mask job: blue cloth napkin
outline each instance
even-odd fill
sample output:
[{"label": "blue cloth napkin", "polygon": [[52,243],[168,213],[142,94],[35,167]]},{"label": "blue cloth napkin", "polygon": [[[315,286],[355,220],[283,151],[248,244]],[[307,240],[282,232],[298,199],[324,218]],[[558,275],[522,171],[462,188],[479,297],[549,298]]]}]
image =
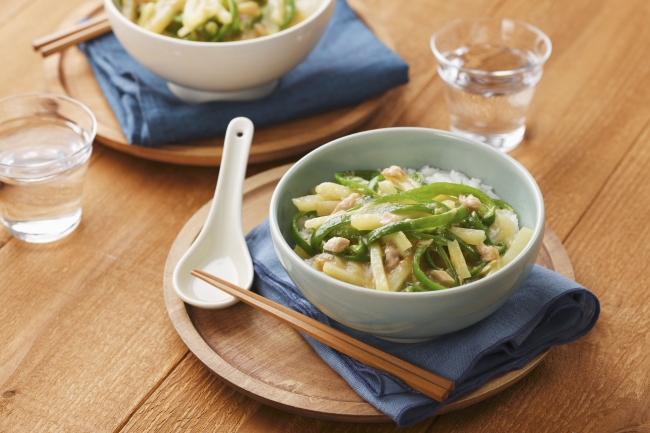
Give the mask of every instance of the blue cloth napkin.
[{"label": "blue cloth napkin", "polygon": [[97,80],[129,143],[149,147],[170,143],[179,143],[224,135],[229,121],[238,116],[248,117],[259,128],[356,104],[379,95],[392,88],[408,82],[408,65],[397,55],[380,42],[374,35],[357,17],[344,0],[337,0],[332,17],[320,42],[305,60],[281,79],[280,84],[272,94],[260,100],[243,102],[211,102],[193,105],[182,102],[170,93],[164,80],[145,69],[124,50],[112,33],[78,45],[88,59]]},{"label": "blue cloth napkin", "polygon": [[304,336],[323,360],[342,376],[361,397],[394,420],[400,428],[413,425],[429,417],[448,403],[463,394],[478,387],[497,374],[523,367],[540,352],[552,346],[568,343],[588,333],[597,321],[600,310],[599,300],[595,295],[577,283],[556,273],[536,265],[528,278],[520,288],[500,309],[477,324],[429,342],[410,344],[388,342],[349,328],[328,318],[304,297],[292,282],[282,267],[273,248],[267,220],[249,232],[247,241],[253,260],[255,272],[254,290],[269,299],[291,308],[404,360],[456,382],[456,388],[445,403],[439,403],[407,386],[388,374],[378,371],[344,355],[309,337]]}]

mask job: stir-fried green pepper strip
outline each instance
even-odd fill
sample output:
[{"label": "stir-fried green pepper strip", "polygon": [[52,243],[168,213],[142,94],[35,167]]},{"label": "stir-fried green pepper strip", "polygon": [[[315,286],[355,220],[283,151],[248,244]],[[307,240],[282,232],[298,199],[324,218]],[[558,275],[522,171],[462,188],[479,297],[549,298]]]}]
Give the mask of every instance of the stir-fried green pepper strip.
[{"label": "stir-fried green pepper strip", "polygon": [[[368,252],[368,247],[360,231],[350,226],[345,225],[336,228],[329,232],[327,236],[323,240],[321,245],[325,244],[325,240],[334,237],[342,237],[351,241],[351,243],[343,253],[336,253],[334,254],[345,259],[365,262],[370,260]],[[322,246],[320,250],[324,250]]]},{"label": "stir-fried green pepper strip", "polygon": [[358,205],[351,208],[347,210],[348,213],[352,211],[358,210],[359,209],[363,207],[363,203],[362,205]]},{"label": "stir-fried green pepper strip", "polygon": [[477,275],[488,263],[489,262],[483,262],[470,270],[470,275],[473,277]]},{"label": "stir-fried green pepper strip", "polygon": [[420,245],[416,250],[414,255],[413,262],[412,266],[413,274],[418,281],[427,289],[432,290],[443,290],[447,288],[429,279],[421,268],[420,263],[422,256],[429,247],[429,245]]},{"label": "stir-fried green pepper strip", "polygon": [[328,220],[312,233],[310,243],[313,250],[322,251],[322,242],[327,235],[333,230],[344,225],[349,224],[350,220],[350,215],[341,215],[332,218]]},{"label": "stir-fried green pepper strip", "polygon": [[285,29],[290,25],[294,18],[296,10],[295,5],[295,1],[293,0],[286,0],[286,16],[284,21],[282,25],[280,26],[281,30]]},{"label": "stir-fried green pepper strip", "polygon": [[415,196],[427,198],[433,198],[441,194],[457,196],[461,194],[467,195],[471,194],[478,198],[482,204],[481,208],[478,211],[485,225],[489,226],[493,223],[496,216],[495,212],[496,206],[493,200],[487,194],[480,190],[466,185],[443,182],[437,182],[417,188],[408,191],[409,196]]},{"label": "stir-fried green pepper strip", "polygon": [[366,243],[369,244],[382,237],[389,234],[395,233],[401,231],[407,231],[412,230],[410,221],[400,221],[398,222],[390,223],[374,230],[369,233],[366,238]]},{"label": "stir-fried green pepper strip", "polygon": [[350,255],[342,253],[336,253],[335,255],[344,259],[353,261],[362,262],[370,262],[370,258],[369,254],[365,253],[367,254]]},{"label": "stir-fried green pepper strip", "polygon": [[381,181],[385,180],[385,178],[383,175],[379,174],[380,175],[375,176],[369,181],[368,188],[376,192],[378,187],[378,183]]},{"label": "stir-fried green pepper strip", "polygon": [[470,256],[475,260],[479,260],[480,256],[477,251],[474,247],[468,244],[459,237],[447,229],[445,229],[443,236],[448,239],[453,241],[453,239],[457,241],[462,251],[466,252]]},{"label": "stir-fried green pepper strip", "polygon": [[496,247],[499,252],[500,255],[504,255],[508,248],[508,247],[506,243],[504,242],[497,242],[494,246]]},{"label": "stir-fried green pepper strip", "polygon": [[515,213],[514,209],[511,205],[504,201],[496,199],[493,199],[494,202],[499,208],[508,210],[514,213]]},{"label": "stir-fried green pepper strip", "polygon": [[239,16],[237,4],[234,0],[228,0],[229,10],[232,16],[232,18],[231,27],[233,31],[241,31],[241,23],[239,19]]},{"label": "stir-fried green pepper strip", "polygon": [[357,229],[349,225],[342,225],[335,228],[329,232],[327,236],[323,238],[323,241],[333,237],[343,237],[351,240],[356,239],[361,237],[361,232]]},{"label": "stir-fried green pepper strip", "polygon": [[440,227],[444,227],[450,224],[456,223],[466,219],[469,215],[467,208],[463,206],[453,209],[442,214],[419,218],[411,221],[412,230],[426,230]]},{"label": "stir-fried green pepper strip", "polygon": [[308,241],[300,235],[301,229],[300,225],[304,225],[304,221],[316,215],[316,211],[312,211],[304,214],[298,213],[292,218],[291,233],[292,237],[298,246],[304,250],[308,255],[313,255],[313,249]]},{"label": "stir-fried green pepper strip", "polygon": [[468,227],[479,230],[483,230],[486,234],[486,238],[484,242],[487,245],[493,245],[492,241],[489,237],[486,228],[480,220],[478,216],[474,210],[470,216],[465,222]]},{"label": "stir-fried green pepper strip", "polygon": [[419,204],[407,204],[397,205],[392,209],[387,211],[396,214],[402,214],[414,212],[418,212],[431,214],[435,214],[439,210],[449,211],[449,208],[443,204],[439,202],[433,202],[435,203]]},{"label": "stir-fried green pepper strip", "polygon": [[400,231],[419,231],[442,227],[464,220],[469,214],[466,207],[462,206],[439,215],[433,215],[429,217],[424,217],[408,221],[402,221],[391,223],[371,231],[367,236],[367,242],[368,244],[386,235]]},{"label": "stir-fried green pepper strip", "polygon": [[404,234],[410,239],[425,240],[433,240],[437,245],[447,246],[447,240],[441,236],[426,233],[411,231]]},{"label": "stir-fried green pepper strip", "polygon": [[249,22],[249,26],[252,28],[255,24],[261,22],[261,21],[263,18],[263,13],[260,13],[260,14],[256,16]]},{"label": "stir-fried green pepper strip", "polygon": [[435,264],[434,260],[431,256],[431,246],[424,252],[423,255],[425,259],[425,260],[430,267],[435,270],[440,270],[441,268]]},{"label": "stir-fried green pepper strip", "polygon": [[211,42],[221,42],[225,37],[231,30],[236,31],[242,30],[238,16],[238,12],[237,5],[233,0],[228,0],[229,10],[232,16],[232,20],[230,23],[222,25],[219,29],[216,34],[212,39]]},{"label": "stir-fried green pepper strip", "polygon": [[212,39],[211,42],[220,42],[224,39],[225,35],[229,32],[232,27],[232,21],[231,23],[222,25],[219,29],[216,34]]},{"label": "stir-fried green pepper strip", "polygon": [[[334,177],[337,182],[352,189],[361,191],[368,195],[374,197],[378,196],[378,193],[370,187],[370,180],[381,174],[377,171],[355,171],[353,172],[338,172],[334,174]],[[367,184],[359,182],[359,179],[367,183]]]},{"label": "stir-fried green pepper strip", "polygon": [[351,244],[348,248],[347,250],[349,251],[350,255],[359,256],[366,255],[367,257],[368,248],[363,239],[361,237],[357,239],[357,243],[355,244]]},{"label": "stir-fried green pepper strip", "polygon": [[457,274],[455,269],[452,264],[449,257],[444,249],[441,245],[436,245],[436,249],[438,253],[442,258],[445,263],[448,272],[454,280],[456,286],[460,286],[460,281]]}]

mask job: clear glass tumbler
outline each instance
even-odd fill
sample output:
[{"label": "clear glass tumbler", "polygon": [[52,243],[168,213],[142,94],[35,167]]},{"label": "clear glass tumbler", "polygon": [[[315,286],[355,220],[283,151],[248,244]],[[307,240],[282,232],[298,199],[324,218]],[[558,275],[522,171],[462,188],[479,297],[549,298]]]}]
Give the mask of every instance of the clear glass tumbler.
[{"label": "clear glass tumbler", "polygon": [[83,181],[97,128],[96,119],[90,110],[80,103],[68,97],[51,94],[23,94],[0,99],[0,220],[12,235],[27,242],[42,243],[58,240],[72,232],[79,224],[81,217],[81,202]]},{"label": "clear glass tumbler", "polygon": [[450,115],[450,130],[488,144],[506,152],[516,148],[523,139],[526,126],[526,115],[536,87],[541,78],[545,61],[549,58],[552,48],[550,39],[538,29],[521,21],[499,18],[473,18],[452,21],[432,35],[430,44],[438,63],[438,72],[445,84],[445,95]]}]

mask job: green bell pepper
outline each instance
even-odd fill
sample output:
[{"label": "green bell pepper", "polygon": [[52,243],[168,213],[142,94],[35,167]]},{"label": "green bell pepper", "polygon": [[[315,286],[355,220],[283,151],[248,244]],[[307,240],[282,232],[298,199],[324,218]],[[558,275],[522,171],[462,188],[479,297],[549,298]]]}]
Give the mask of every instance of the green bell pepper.
[{"label": "green bell pepper", "polygon": [[471,194],[480,200],[482,205],[478,212],[484,223],[488,226],[494,223],[496,206],[495,202],[485,193],[478,189],[465,185],[443,182],[437,182],[408,191],[409,196],[414,196],[432,199],[441,194],[457,196],[461,194],[467,195]]},{"label": "green bell pepper", "polygon": [[428,278],[420,266],[420,262],[423,254],[429,249],[429,245],[421,245],[416,249],[413,260],[412,268],[413,274],[418,281],[427,289],[431,291],[436,290],[443,290],[447,288],[435,282]]},{"label": "green bell pepper", "polygon": [[292,237],[296,243],[296,245],[303,249],[307,254],[312,255],[314,254],[313,248],[309,242],[300,235],[305,221],[310,218],[316,216],[316,211],[312,211],[304,214],[298,213],[292,218],[291,231]]}]

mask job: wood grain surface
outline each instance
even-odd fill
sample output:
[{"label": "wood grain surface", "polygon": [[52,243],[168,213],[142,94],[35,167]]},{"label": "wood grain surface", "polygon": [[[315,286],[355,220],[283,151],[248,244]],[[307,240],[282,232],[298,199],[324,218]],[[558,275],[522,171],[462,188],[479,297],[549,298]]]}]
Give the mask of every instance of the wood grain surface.
[{"label": "wood grain surface", "polygon": [[[482,402],[401,430],[391,423],[378,425],[325,421],[284,412],[249,398],[221,381],[188,350],[169,320],[161,288],[166,257],[182,226],[213,196],[217,169],[176,166],[136,158],[96,145],[84,188],[84,216],[78,229],[66,239],[49,245],[29,245],[12,238],[0,228],[0,432],[6,432],[331,432],[361,433],[378,432],[649,432],[650,426],[650,290],[646,272],[650,249],[646,220],[650,209],[650,49],[650,3],[646,0],[456,0],[354,0],[387,29],[397,51],[410,65],[410,83],[388,93],[377,112],[361,129],[401,126],[448,128],[448,114],[429,44],[430,34],[449,20],[466,16],[499,16],[524,20],[542,29],[553,41],[553,51],[531,106],[525,142],[510,154],[532,172],[545,197],[547,221],[567,249],[578,280],[601,299],[602,316],[592,332],[580,340],[553,349],[537,368],[515,385]],[[45,89],[41,56],[31,50],[31,41],[54,31],[84,0],[0,2],[0,97]],[[249,166],[249,175],[272,167],[275,163]]]},{"label": "wood grain surface", "polygon": [[[75,47],[71,47],[44,60],[44,70],[49,92],[64,94],[80,101],[90,108],[97,117],[98,127],[96,141],[121,152],[151,160],[185,165],[212,166],[219,166],[223,149],[223,137],[173,145],[171,144],[154,147],[146,147],[129,144],[121,129],[117,120],[103,94],[83,53]],[[309,117],[291,121],[257,130],[256,137],[249,154],[249,163],[257,163],[281,160],[290,157],[303,154],[327,142],[351,132],[378,110],[383,98],[383,94],[354,106],[345,107]],[[103,12],[102,1],[90,0],[71,13],[61,24],[62,29],[69,28],[86,16],[95,16]],[[365,21],[377,36],[389,47],[394,47],[389,34],[377,21],[373,22],[371,13]]]}]

